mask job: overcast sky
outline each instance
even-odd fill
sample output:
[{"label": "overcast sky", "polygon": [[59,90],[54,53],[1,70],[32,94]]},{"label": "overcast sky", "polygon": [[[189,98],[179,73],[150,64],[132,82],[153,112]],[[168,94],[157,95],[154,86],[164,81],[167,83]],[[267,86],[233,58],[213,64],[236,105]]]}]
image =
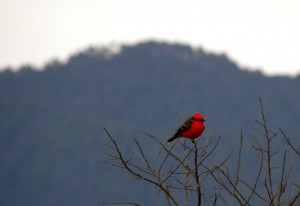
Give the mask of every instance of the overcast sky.
[{"label": "overcast sky", "polygon": [[291,75],[300,73],[300,0],[294,0],[163,0],[0,0],[0,69],[9,66],[15,68],[27,63],[39,66],[53,59],[65,60],[69,55],[89,46],[113,45],[123,43],[133,43],[147,39],[165,40],[171,42],[180,42],[189,44],[196,47],[200,46],[209,51],[225,53],[240,65],[246,67],[263,69],[266,74],[287,74]]}]

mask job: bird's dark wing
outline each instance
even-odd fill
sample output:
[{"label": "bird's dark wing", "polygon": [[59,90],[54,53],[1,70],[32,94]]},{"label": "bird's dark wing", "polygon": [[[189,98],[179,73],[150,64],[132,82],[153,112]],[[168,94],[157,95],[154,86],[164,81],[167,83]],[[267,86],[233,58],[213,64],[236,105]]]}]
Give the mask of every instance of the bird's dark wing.
[{"label": "bird's dark wing", "polygon": [[190,118],[183,123],[178,129],[174,135],[174,136],[169,139],[168,142],[170,142],[177,138],[178,137],[185,131],[191,127],[194,121],[192,116],[191,118]]}]

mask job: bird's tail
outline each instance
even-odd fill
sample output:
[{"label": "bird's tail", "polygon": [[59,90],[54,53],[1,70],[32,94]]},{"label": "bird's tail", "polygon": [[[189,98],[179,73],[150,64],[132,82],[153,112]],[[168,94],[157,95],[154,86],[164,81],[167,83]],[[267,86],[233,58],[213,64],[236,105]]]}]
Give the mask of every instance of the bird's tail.
[{"label": "bird's tail", "polygon": [[170,142],[176,139],[178,136],[175,134],[174,136],[170,138],[167,142]]}]

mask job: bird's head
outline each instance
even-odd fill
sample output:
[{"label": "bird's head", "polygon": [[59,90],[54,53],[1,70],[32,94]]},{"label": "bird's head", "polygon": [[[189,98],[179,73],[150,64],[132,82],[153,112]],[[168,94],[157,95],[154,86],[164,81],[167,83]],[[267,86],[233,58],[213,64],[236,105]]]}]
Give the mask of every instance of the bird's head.
[{"label": "bird's head", "polygon": [[203,122],[206,121],[203,116],[204,115],[199,114],[195,114],[194,113],[193,118],[195,121],[199,121]]}]

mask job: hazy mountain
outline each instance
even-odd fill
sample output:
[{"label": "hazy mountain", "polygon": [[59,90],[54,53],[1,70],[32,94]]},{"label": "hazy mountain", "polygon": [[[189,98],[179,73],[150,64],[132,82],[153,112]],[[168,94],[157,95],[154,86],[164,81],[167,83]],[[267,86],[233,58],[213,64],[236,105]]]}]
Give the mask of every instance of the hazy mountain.
[{"label": "hazy mountain", "polygon": [[[260,118],[258,96],[263,98],[269,125],[275,130],[278,125],[291,137],[299,141],[300,107],[300,75],[295,78],[283,77],[268,77],[259,72],[252,72],[240,68],[225,55],[218,55],[184,45],[155,42],[145,42],[132,46],[123,46],[120,52],[115,54],[104,48],[92,48],[72,56],[67,63],[51,62],[41,71],[33,70],[29,65],[16,72],[8,70],[0,73],[0,194],[0,205],[73,205],[95,205],[100,201],[117,199],[121,197],[132,197],[148,206],[157,203],[153,195],[154,188],[143,185],[117,170],[101,163],[104,150],[100,143],[105,137],[103,127],[107,128],[118,140],[125,150],[132,145],[133,139],[143,137],[137,130],[143,130],[166,139],[172,134],[178,125],[177,112],[182,121],[198,111],[207,119],[205,136],[215,128],[224,141],[224,148],[238,143],[240,129],[244,128],[250,135],[255,132],[254,120]],[[148,147],[150,153],[152,147]]]}]

